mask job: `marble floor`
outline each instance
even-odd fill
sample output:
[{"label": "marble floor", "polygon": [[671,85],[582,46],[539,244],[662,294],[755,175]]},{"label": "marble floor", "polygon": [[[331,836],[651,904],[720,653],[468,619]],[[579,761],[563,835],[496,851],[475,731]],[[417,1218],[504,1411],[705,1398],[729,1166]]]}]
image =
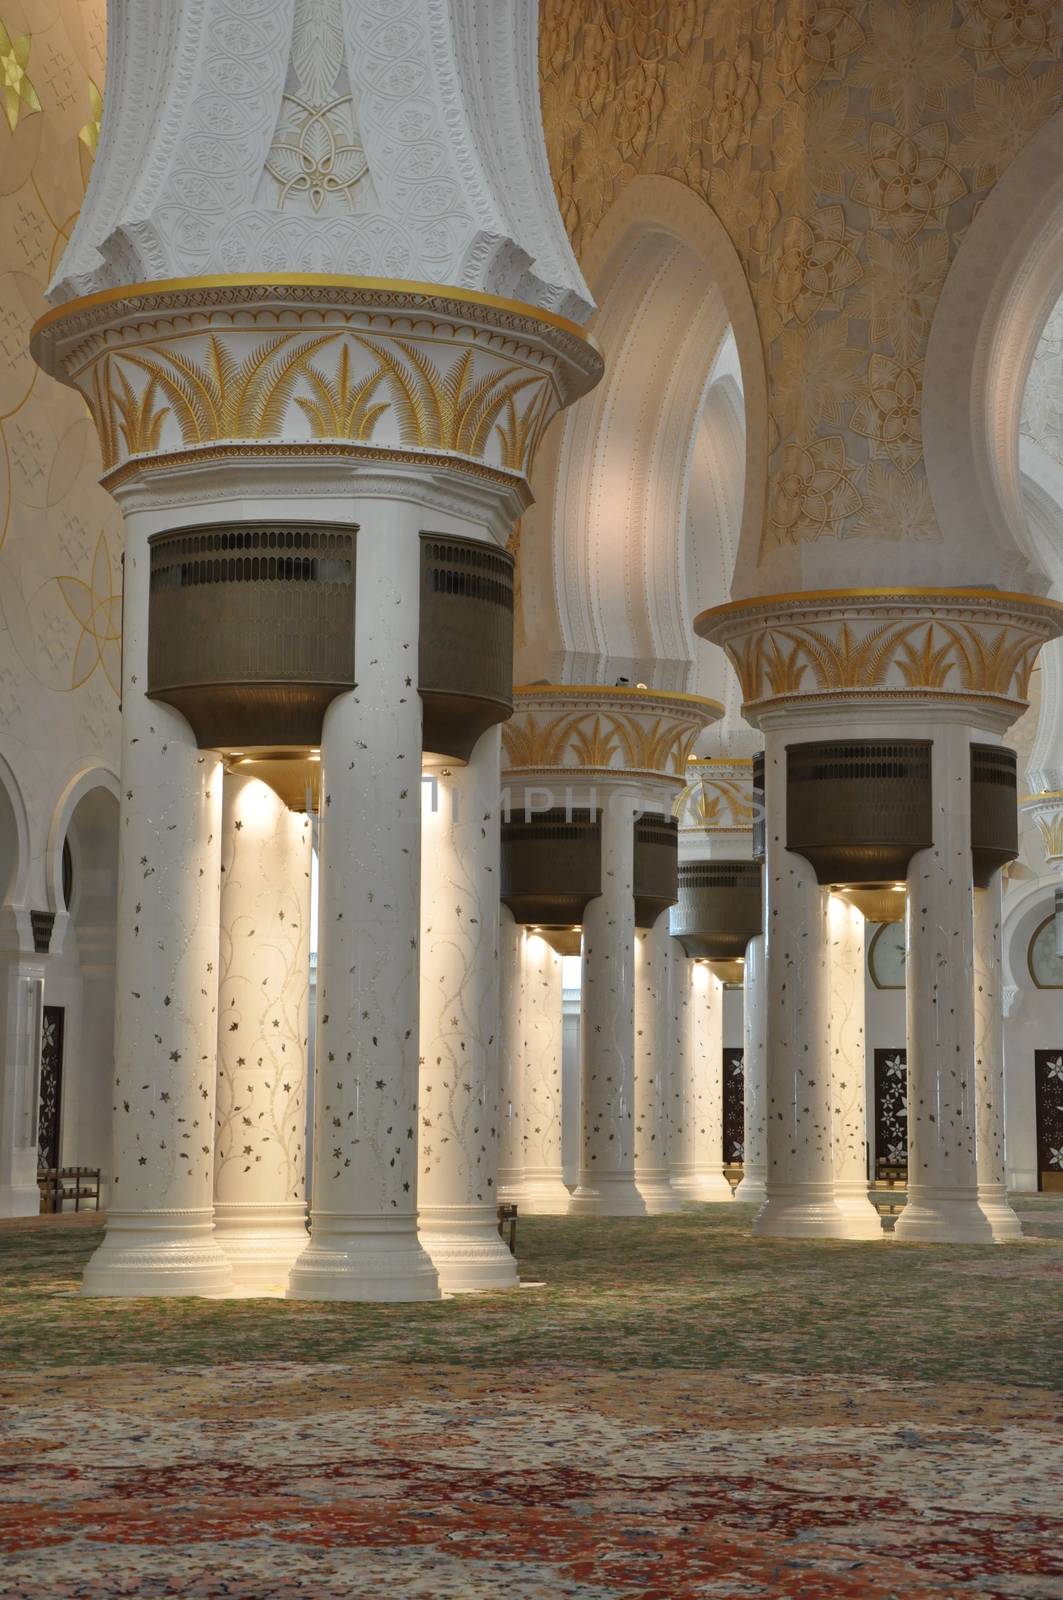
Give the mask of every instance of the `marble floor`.
[{"label": "marble floor", "polygon": [[1063,1592],[1063,1444],[1059,1400],[1063,1338],[1063,1198],[1019,1201],[1031,1242],[989,1249],[753,1241],[747,1207],[698,1207],[673,1217],[615,1222],[521,1221],[517,1245],[523,1280],[543,1286],[417,1307],[312,1306],[274,1301],[87,1302],[76,1295],[79,1269],[97,1239],[96,1220],[0,1227],[0,1598],[380,1597],[396,1600],[753,1600],[1059,1599]]}]

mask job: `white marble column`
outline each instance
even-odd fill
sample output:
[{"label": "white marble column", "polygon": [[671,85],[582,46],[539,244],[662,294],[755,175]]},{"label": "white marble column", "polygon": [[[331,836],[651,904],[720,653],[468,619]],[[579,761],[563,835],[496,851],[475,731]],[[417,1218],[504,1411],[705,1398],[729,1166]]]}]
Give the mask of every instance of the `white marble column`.
[{"label": "white marble column", "polygon": [[866,1127],[865,922],[860,910],[833,894],[829,902],[831,1018],[831,1053],[834,1184],[834,1200],[846,1219],[846,1238],[882,1238],[881,1217],[868,1197]]},{"label": "white marble column", "polygon": [[975,1108],[974,923],[970,804],[970,730],[957,724],[940,724],[932,730],[933,847],[912,857],[907,882],[908,1199],[895,1227],[896,1238],[925,1242],[989,1242],[993,1229],[978,1202]]},{"label": "white marble column", "polygon": [[743,1175],[733,1194],[736,1201],[761,1205],[767,1197],[766,1059],[766,1015],[764,935],[760,933],[747,943],[744,970],[743,1013],[743,1094],[744,1100]]},{"label": "white marble column", "polygon": [[500,1200],[519,1203],[522,1197],[523,1159],[523,995],[526,928],[516,923],[509,908],[501,904],[499,936],[500,982],[499,1054],[500,1100],[498,1187]]},{"label": "white marble column", "polygon": [[215,1158],[215,1232],[231,1264],[238,1294],[283,1294],[292,1266],[306,1244],[305,1145],[308,1044],[311,849],[311,817],[291,812],[269,787],[236,771],[224,777],[218,1029],[218,1074]]},{"label": "white marble column", "polygon": [[681,1057],[684,1080],[681,1111],[683,1131],[680,1159],[673,1169],[673,1184],[685,1199],[704,1202],[731,1202],[734,1196],[723,1170],[723,985],[705,962],[686,959],[677,945],[676,958],[681,983],[686,987],[686,1043]]},{"label": "white marble column", "polygon": [[20,953],[14,913],[7,908],[0,912],[0,936],[6,934],[12,947],[10,953],[0,952],[0,1066],[3,1072],[0,1087],[0,1217],[32,1216],[39,1213],[37,1133],[44,973],[43,960],[30,953]]},{"label": "white marble column", "polygon": [[634,1012],[635,1046],[634,1081],[635,1131],[634,1169],[636,1185],[650,1215],[679,1210],[683,1201],[673,1188],[670,1175],[670,1109],[672,1080],[676,1065],[673,1054],[672,999],[672,941],[669,929],[669,913],[663,912],[650,929],[636,929],[634,949]]},{"label": "white marble column", "polygon": [[517,1286],[516,1264],[497,1229],[499,968],[499,730],[483,733],[464,768],[455,767],[422,787],[419,1147],[419,1233],[446,1293],[512,1288]]},{"label": "white marble column", "polygon": [[113,1175],[105,1238],[85,1268],[83,1291],[89,1295],[223,1295],[232,1285],[231,1268],[214,1235],[213,1212],[222,783],[222,764],[217,754],[199,750],[189,724],[167,705],[147,698],[149,548],[140,518],[128,516],[124,574],[122,758],[117,921]]},{"label": "white marble column", "polygon": [[976,1149],[979,1206],[989,1221],[995,1241],[1015,1240],[1022,1237],[1021,1222],[1008,1201],[1006,1182],[1003,1053],[1003,1018],[1001,934],[1003,917],[1001,874],[997,871],[986,889],[974,889],[974,962]]},{"label": "white marble column", "polygon": [[541,935],[529,931],[524,945],[521,1129],[522,1169],[519,1206],[523,1213],[561,1216],[568,1212],[571,1195],[563,1180],[562,1141],[562,1087],[563,1017],[562,958]]},{"label": "white marble column", "polygon": [[774,730],[767,735],[765,768],[767,853],[765,881],[767,1200],[754,1222],[754,1232],[767,1235],[845,1237],[845,1220],[834,1201],[831,1100],[829,950],[826,889],[821,888],[807,859],[786,850],[786,736]]},{"label": "white marble column", "polygon": [[637,798],[618,790],[610,794],[601,814],[601,895],[589,901],[584,914],[582,962],[581,1060],[581,1153],[577,1187],[572,1196],[571,1211],[583,1215],[646,1215],[646,1208],[634,1176],[634,987],[633,956],[635,932],[633,885],[634,863],[634,815],[639,808]]},{"label": "white marble column", "polygon": [[421,515],[416,504],[384,499],[364,502],[357,539],[355,642],[356,691],[340,695],[327,709],[323,728],[312,1239],[293,1268],[288,1294],[302,1299],[407,1301],[438,1298],[438,1276],[417,1235],[421,764],[421,703],[417,692]]}]

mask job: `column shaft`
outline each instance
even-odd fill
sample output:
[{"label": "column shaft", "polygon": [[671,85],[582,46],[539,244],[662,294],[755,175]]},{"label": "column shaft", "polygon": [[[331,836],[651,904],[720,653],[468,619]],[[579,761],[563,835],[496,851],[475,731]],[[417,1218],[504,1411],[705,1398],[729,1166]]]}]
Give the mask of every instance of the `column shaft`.
[{"label": "column shaft", "polygon": [[498,1186],[500,1199],[520,1203],[522,1196],[523,1164],[523,991],[526,929],[516,922],[508,907],[503,904],[500,908],[499,948],[500,960],[500,1015],[499,1038],[500,1110]]},{"label": "column shaft", "polygon": [[859,910],[834,894],[829,899],[830,952],[832,1113],[833,1127],[834,1197],[846,1220],[847,1238],[881,1238],[881,1219],[868,1197],[866,1126],[865,921]]},{"label": "column shaft", "polygon": [[671,1085],[674,1070],[672,1012],[672,941],[669,930],[669,915],[665,910],[650,928],[636,930],[634,948],[634,1012],[635,1046],[634,1090],[635,1124],[635,1181],[649,1215],[678,1210],[682,1203],[671,1182],[669,1170]]},{"label": "column shaft", "polygon": [[214,1236],[213,1215],[222,773],[219,756],[199,749],[187,721],[167,706],[147,698],[149,552],[146,538],[133,517],[128,519],[124,585],[122,772],[117,920],[113,1175],[105,1238],[85,1268],[84,1293],[114,1295],[217,1295],[231,1288],[231,1269]]},{"label": "column shaft", "polygon": [[765,940],[762,933],[749,940],[746,950],[744,973],[743,1016],[744,1051],[743,1068],[744,1127],[743,1132],[743,1175],[733,1196],[739,1202],[762,1204],[767,1197],[766,1056]]},{"label": "column shaft", "polygon": [[38,1152],[36,1141],[38,1115],[44,970],[43,961],[30,955],[0,957],[0,1067],[3,1073],[0,1088],[0,1217],[29,1216],[38,1214],[40,1197],[37,1185]]},{"label": "column shaft", "polygon": [[791,1236],[844,1236],[844,1223],[833,1196],[830,1043],[829,945],[827,926],[827,891],[821,888],[807,859],[786,850],[786,786],[787,756],[784,737],[775,731],[767,735],[765,768],[767,825],[766,900],[767,1202],[753,1223],[760,1234]]},{"label": "column shaft", "polygon": [[217,1130],[215,1156],[215,1228],[220,1245],[232,1264],[236,1289],[242,1293],[284,1293],[293,1263],[306,1244],[305,1147],[309,991],[311,818],[291,812],[265,783],[233,773],[224,778],[218,1046]]},{"label": "column shaft", "polygon": [[571,1196],[563,1180],[562,1143],[562,1081],[563,1025],[562,959],[542,937],[530,932],[526,937],[524,953],[522,1080],[521,1126],[522,1150],[521,1209],[532,1214],[563,1215],[568,1211]]},{"label": "column shaft", "polygon": [[395,501],[370,502],[368,520],[358,533],[355,635],[356,691],[339,696],[326,711],[323,734],[312,1238],[292,1271],[289,1294],[296,1298],[350,1300],[420,1300],[438,1297],[438,1276],[417,1238],[417,1123],[419,1015],[421,706],[417,690],[420,560],[418,508]]},{"label": "column shaft", "polygon": [[455,768],[434,783],[423,784],[420,1006],[420,1137],[419,1232],[438,1274],[441,1290],[452,1292],[516,1287],[516,1263],[497,1230],[499,966],[499,731],[493,728],[480,738],[465,768]]},{"label": "column shaft", "polygon": [[928,1242],[988,1242],[993,1231],[978,1203],[975,1115],[974,919],[970,805],[970,732],[962,725],[944,724],[934,730],[932,762],[934,846],[913,856],[908,875],[907,1039],[908,1043],[908,1200],[896,1223],[896,1237]]},{"label": "column shaft", "polygon": [[1008,1201],[1006,1182],[1003,1048],[1002,958],[1001,943],[1002,919],[1001,873],[995,873],[988,888],[974,890],[975,1069],[976,1136],[978,1200],[997,1241],[1022,1238],[1021,1222]]},{"label": "column shaft", "polygon": [[705,963],[686,959],[679,954],[677,963],[686,992],[686,1045],[681,1057],[685,1082],[682,1097],[683,1138],[681,1163],[673,1174],[673,1183],[686,1200],[730,1202],[734,1196],[723,1171],[723,985]]},{"label": "column shaft", "polygon": [[587,904],[584,920],[582,970],[581,1054],[581,1161],[577,1187],[571,1200],[575,1214],[610,1215],[645,1215],[645,1204],[636,1186],[634,1172],[634,991],[633,958],[635,931],[633,887],[635,803],[623,794],[613,794],[602,811],[602,894]]}]

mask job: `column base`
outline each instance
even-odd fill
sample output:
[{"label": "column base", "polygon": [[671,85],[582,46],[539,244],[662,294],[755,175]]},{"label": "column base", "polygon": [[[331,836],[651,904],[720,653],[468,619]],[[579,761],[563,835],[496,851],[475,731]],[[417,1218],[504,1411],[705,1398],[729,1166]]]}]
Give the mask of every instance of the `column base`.
[{"label": "column base", "polygon": [[33,1186],[16,1184],[0,1186],[0,1218],[11,1218],[40,1215],[40,1193],[34,1181]]},{"label": "column base", "polygon": [[994,1239],[993,1227],[972,1191],[957,1192],[922,1190],[909,1183],[907,1202],[897,1219],[893,1236],[902,1242],[925,1243],[992,1243]]},{"label": "column base", "polygon": [[660,1215],[678,1212],[683,1208],[684,1198],[675,1188],[667,1172],[636,1172],[635,1181],[636,1187],[644,1202],[647,1215]]},{"label": "column base", "polygon": [[648,1214],[646,1204],[632,1176],[615,1176],[599,1177],[581,1173],[577,1186],[570,1198],[569,1214],[573,1216],[604,1217],[644,1216]]},{"label": "column base", "polygon": [[432,1206],[421,1208],[418,1220],[419,1238],[438,1275],[440,1290],[444,1293],[492,1292],[518,1288],[519,1282],[516,1262],[498,1231],[494,1208],[479,1206],[452,1207]]},{"label": "column base", "polygon": [[1005,1190],[1000,1185],[995,1185],[991,1188],[979,1191],[978,1200],[979,1206],[989,1222],[995,1242],[1016,1242],[1024,1238],[1021,1222],[1011,1206]]},{"label": "column base", "polygon": [[754,1235],[764,1237],[855,1239],[866,1237],[861,1224],[846,1216],[836,1203],[831,1185],[814,1184],[782,1189],[769,1183],[767,1199],[751,1225]]},{"label": "column base", "polygon": [[845,1237],[877,1239],[884,1233],[880,1214],[869,1198],[866,1181],[862,1183],[854,1183],[850,1189],[836,1183],[834,1190],[834,1197],[837,1207],[847,1219],[850,1228]]},{"label": "column base", "polygon": [[722,1171],[686,1172],[672,1176],[671,1184],[683,1203],[732,1203],[735,1197],[730,1184]]},{"label": "column base", "polygon": [[214,1207],[215,1236],[220,1247],[232,1266],[233,1278],[231,1297],[281,1297],[286,1293],[292,1267],[307,1246],[306,1207],[300,1201],[273,1205],[218,1202]]},{"label": "column base", "polygon": [[232,1268],[214,1237],[212,1209],[109,1212],[105,1236],[85,1268],[81,1290],[83,1296],[109,1296],[125,1298],[191,1296],[218,1298],[227,1296],[233,1288]]},{"label": "column base", "polygon": [[291,1271],[286,1298],[319,1301],[416,1302],[437,1300],[440,1296],[438,1276],[432,1262],[418,1240],[415,1216],[391,1217],[313,1212],[311,1216],[311,1236]]},{"label": "column base", "polygon": [[552,1172],[548,1171],[538,1172],[526,1171],[522,1182],[515,1188],[513,1197],[521,1213],[528,1215],[562,1216],[568,1214],[571,1200],[571,1192],[565,1184],[559,1171]]},{"label": "column base", "polygon": [[733,1198],[737,1203],[762,1205],[767,1199],[766,1173],[757,1171],[745,1171],[734,1192]]}]

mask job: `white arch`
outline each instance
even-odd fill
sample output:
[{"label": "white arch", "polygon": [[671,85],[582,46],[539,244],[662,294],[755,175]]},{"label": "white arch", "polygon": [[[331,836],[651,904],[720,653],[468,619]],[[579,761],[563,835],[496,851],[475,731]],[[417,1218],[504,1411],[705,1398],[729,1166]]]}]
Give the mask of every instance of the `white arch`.
[{"label": "white arch", "polygon": [[1053,913],[1055,889],[1059,886],[1059,878],[1050,873],[1043,873],[1035,879],[1028,880],[1019,888],[1009,888],[1005,898],[1002,934],[1002,961],[1004,986],[1020,990],[1029,990],[1033,987],[1027,964],[1027,956],[1031,938],[1044,917]]},{"label": "white arch", "polygon": [[112,796],[116,803],[120,804],[120,783],[117,774],[103,763],[88,763],[78,768],[64,787],[54,810],[49,832],[47,850],[46,877],[49,908],[58,914],[65,912],[62,883],[62,866],[63,846],[69,832],[74,814],[80,801],[96,789],[103,789]]},{"label": "white arch", "polygon": [[919,552],[928,569],[922,581],[997,586],[1042,593],[1048,582],[1034,555],[1022,508],[1018,440],[1024,390],[1038,339],[1063,286],[1063,110],[1043,126],[1003,174],[979,210],[947,276],[929,336],[923,400],[923,436],[929,484],[943,538],[938,548]]},{"label": "white arch", "polygon": [[0,786],[9,805],[14,825],[14,868],[8,884],[0,883],[0,899],[0,904],[20,909],[25,907],[31,863],[30,832],[28,815],[20,787],[14,771],[4,757],[0,754]]},{"label": "white arch", "polygon": [[698,468],[698,439],[713,367],[731,329],[734,342],[720,370],[721,399],[730,384],[750,420],[744,438],[731,427],[732,449],[740,448],[740,477],[744,480],[742,549],[755,555],[761,528],[766,470],[766,405],[762,353],[752,301],[737,255],[720,222],[705,202],[673,179],[642,176],[628,185],[597,231],[582,263],[601,308],[591,329],[606,356],[606,375],[598,390],[567,414],[557,453],[552,486],[553,597],[562,648],[557,674],[571,682],[621,673],[644,677],[659,687],[687,687],[695,652],[686,547],[690,477]]}]

